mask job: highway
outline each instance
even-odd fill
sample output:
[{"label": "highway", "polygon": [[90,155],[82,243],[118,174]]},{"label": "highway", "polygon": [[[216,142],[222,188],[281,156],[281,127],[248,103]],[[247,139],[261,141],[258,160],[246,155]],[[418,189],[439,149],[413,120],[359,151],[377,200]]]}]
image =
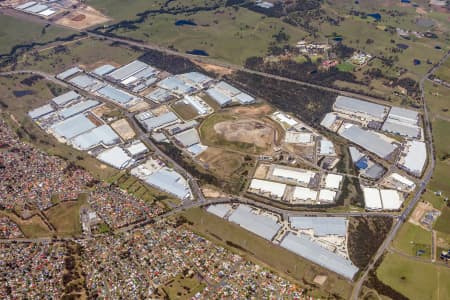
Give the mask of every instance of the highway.
[{"label": "highway", "polygon": [[369,273],[374,267],[378,261],[382,256],[393,240],[401,227],[416,205],[430,180],[431,180],[435,166],[435,162],[433,140],[431,126],[428,109],[426,104],[425,97],[424,83],[442,64],[450,55],[450,52],[446,52],[448,53],[421,78],[419,85],[421,93],[421,99],[423,107],[425,128],[429,157],[429,164],[425,174],[413,198],[400,216],[398,220],[393,227],[365,270],[360,276],[355,285],[352,294],[352,299],[357,300],[363,285]]}]

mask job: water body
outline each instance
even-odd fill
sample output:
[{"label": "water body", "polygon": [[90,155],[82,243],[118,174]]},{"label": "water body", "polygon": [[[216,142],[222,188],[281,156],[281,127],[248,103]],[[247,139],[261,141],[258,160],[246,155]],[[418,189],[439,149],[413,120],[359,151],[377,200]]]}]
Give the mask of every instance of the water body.
[{"label": "water body", "polygon": [[396,44],[396,46],[400,49],[401,49],[405,50],[409,48],[409,46],[408,45],[399,43],[400,44]]},{"label": "water body", "polygon": [[380,21],[381,19],[381,14],[377,13],[371,13],[373,14],[368,14],[369,17],[371,17],[377,21]]},{"label": "water body", "polygon": [[13,93],[15,97],[22,97],[28,95],[32,95],[33,93],[33,91],[31,90],[14,90]]},{"label": "water body", "polygon": [[206,51],[198,49],[194,49],[190,51],[186,51],[187,54],[202,56],[209,56],[209,55]]},{"label": "water body", "polygon": [[336,37],[335,38],[334,36],[333,41],[335,41],[339,42],[343,40],[343,38],[338,36]]},{"label": "water body", "polygon": [[418,59],[414,59],[413,62],[414,65],[420,65],[421,63],[422,62]]},{"label": "water body", "polygon": [[178,20],[175,22],[175,26],[196,26],[198,25],[194,22],[190,20]]}]

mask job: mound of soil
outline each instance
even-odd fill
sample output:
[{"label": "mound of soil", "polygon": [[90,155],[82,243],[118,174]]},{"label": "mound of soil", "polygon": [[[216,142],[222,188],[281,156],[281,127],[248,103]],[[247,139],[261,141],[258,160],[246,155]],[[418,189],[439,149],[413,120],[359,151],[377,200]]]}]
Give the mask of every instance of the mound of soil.
[{"label": "mound of soil", "polygon": [[78,14],[80,15],[77,15],[70,19],[73,21],[74,21],[78,22],[83,20],[87,17],[83,14]]}]

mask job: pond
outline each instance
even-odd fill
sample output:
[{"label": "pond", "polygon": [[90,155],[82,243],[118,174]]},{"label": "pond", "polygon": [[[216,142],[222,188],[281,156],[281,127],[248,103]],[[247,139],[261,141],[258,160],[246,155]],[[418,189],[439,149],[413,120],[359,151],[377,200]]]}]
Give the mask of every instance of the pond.
[{"label": "pond", "polygon": [[13,93],[15,97],[22,97],[28,95],[32,95],[33,93],[33,91],[31,90],[14,90]]},{"label": "pond", "polygon": [[178,20],[175,22],[175,26],[196,26],[198,25],[194,22],[190,20]]},{"label": "pond", "polygon": [[380,21],[381,19],[381,14],[377,13],[372,13],[367,15],[370,17],[371,17],[377,21]]},{"label": "pond", "polygon": [[187,54],[202,56],[209,56],[209,55],[206,51],[198,49],[194,49],[190,51],[186,51]]},{"label": "pond", "polygon": [[409,45],[399,43],[395,45],[398,47],[397,48],[405,50],[409,48]]}]

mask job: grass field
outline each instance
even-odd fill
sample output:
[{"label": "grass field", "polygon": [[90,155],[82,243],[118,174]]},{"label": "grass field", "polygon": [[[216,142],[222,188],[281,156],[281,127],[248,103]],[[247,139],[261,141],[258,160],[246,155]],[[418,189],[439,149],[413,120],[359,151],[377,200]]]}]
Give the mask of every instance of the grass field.
[{"label": "grass field", "polygon": [[400,292],[411,300],[422,300],[426,299],[435,300],[442,300],[450,298],[450,286],[449,282],[450,274],[450,269],[446,267],[432,265],[428,263],[413,261],[396,254],[387,254],[381,265],[377,271],[377,275],[380,280]]},{"label": "grass field", "polygon": [[38,52],[38,54],[32,53],[25,54],[18,59],[17,69],[24,69],[38,70],[54,74],[58,73],[74,65],[79,64],[83,65],[91,69],[90,66],[96,63],[111,63],[124,64],[130,62],[143,53],[121,46],[112,46],[111,42],[103,41],[93,38],[87,38],[74,42],[69,42],[65,44],[67,50],[56,53],[54,48],[46,49]]},{"label": "grass field", "polygon": [[355,67],[353,64],[349,63],[341,63],[336,66],[340,71],[347,72],[352,72]]},{"label": "grass field", "polygon": [[[301,28],[284,23],[280,19],[270,18],[243,8],[237,10],[230,8],[221,8],[215,11],[202,11],[194,13],[174,15],[164,14],[149,17],[143,24],[137,24],[138,28],[130,30],[123,28],[114,31],[116,34],[158,44],[165,47],[173,47],[181,52],[190,51],[196,49],[206,51],[210,57],[238,64],[242,64],[249,56],[266,56],[270,42],[274,41],[273,35],[283,30],[290,38],[288,43],[293,45],[307,35]],[[185,19],[195,22],[198,26],[174,26],[175,21]]]},{"label": "grass field", "polygon": [[180,116],[183,120],[188,121],[186,120],[191,120],[198,116],[198,113],[196,109],[192,106],[183,102],[184,101],[178,101],[171,106],[172,108],[178,116]]},{"label": "grass field", "polygon": [[444,202],[444,197],[435,195],[432,191],[428,190],[423,194],[422,199],[427,201],[432,204],[433,207],[439,210],[441,210],[446,204],[445,200]]},{"label": "grass field", "polygon": [[180,275],[175,278],[169,281],[163,288],[166,293],[170,299],[191,299],[197,292],[201,292],[205,287],[206,285],[204,284],[194,276],[190,277],[182,276],[184,275]]},{"label": "grass field", "polygon": [[0,216],[4,215],[10,218],[13,222],[17,224],[25,237],[30,238],[48,237],[52,234],[50,230],[41,218],[37,214],[29,219],[25,220],[21,219],[16,215],[12,213],[4,211],[0,211]]},{"label": "grass field", "polygon": [[428,187],[433,191],[442,191],[444,196],[450,196],[450,185],[448,184],[450,181],[450,143],[448,143],[448,133],[450,130],[450,106],[448,101],[449,89],[427,82],[426,82],[424,87],[425,89],[425,97],[427,105],[430,111],[430,117],[432,122],[433,136],[433,141],[435,146],[436,156],[436,167],[431,181]]},{"label": "grass field", "polygon": [[217,3],[223,3],[223,0],[210,0],[206,1],[202,0],[174,0],[170,1],[160,0],[135,0],[131,1],[115,0],[88,0],[89,5],[94,7],[110,17],[114,18],[114,21],[127,20],[133,19],[138,14],[148,10],[159,10],[168,1],[168,5],[164,9],[174,9],[184,7],[214,6]]},{"label": "grass field", "polygon": [[450,120],[450,104],[448,100],[449,89],[440,85],[434,84],[430,81],[426,81],[424,86],[426,91],[425,95],[427,103],[427,105],[431,112],[433,117],[436,119],[445,119]]},{"label": "grass field", "polygon": [[[435,41],[431,42],[428,38],[412,38],[409,40],[403,39],[379,28],[379,24],[370,19],[364,19],[354,16],[347,16],[338,27],[325,23],[321,27],[321,32],[325,35],[331,35],[336,32],[338,36],[343,36],[343,43],[349,46],[366,52],[374,56],[383,56],[387,57],[392,56],[397,57],[395,64],[408,70],[417,75],[416,79],[422,75],[432,66],[426,63],[429,58],[434,64],[443,56],[445,52],[434,48],[437,43],[445,47],[445,43],[440,41]],[[406,44],[410,47],[401,53],[393,53],[389,50],[394,47],[396,43]],[[421,65],[414,65],[413,59],[420,59]],[[371,43],[365,43],[369,38],[374,41]],[[392,44],[391,40],[395,41]]]},{"label": "grass field", "polygon": [[80,208],[87,203],[87,195],[81,195],[77,201],[70,201],[62,202],[55,206],[47,210],[45,213],[50,222],[55,228],[59,236],[76,236],[81,235],[82,231],[80,219]]},{"label": "grass field", "polygon": [[441,66],[435,74],[438,78],[447,82],[450,83],[450,59],[447,59],[444,64],[441,65]]},{"label": "grass field", "polygon": [[434,191],[442,191],[445,196],[450,196],[450,185],[448,184],[450,181],[450,159],[448,156],[450,153],[450,143],[447,142],[448,137],[448,133],[450,129],[450,121],[436,120],[432,122],[433,126],[433,131],[434,141],[436,153],[436,167],[431,181],[429,187]]},{"label": "grass field", "polygon": [[396,238],[393,243],[394,247],[408,255],[415,256],[418,250],[424,250],[426,254],[424,254],[419,257],[425,258],[429,258],[431,254],[431,245],[432,237],[431,232],[427,231],[416,225],[412,224],[408,222],[406,222],[401,228]]},{"label": "grass field", "polygon": [[[255,260],[269,266],[271,268],[303,283],[311,283],[316,275],[327,275],[328,279],[322,287],[313,289],[308,295],[317,298],[322,298],[326,293],[329,294],[335,293],[344,299],[348,299],[352,288],[349,282],[324,269],[305,260],[291,252],[279,247],[243,229],[237,225],[208,213],[202,209],[197,208],[186,211],[184,214],[187,219],[193,223],[192,229],[202,235],[206,236],[210,239],[236,251],[247,258]],[[238,248],[229,245],[237,245]]]},{"label": "grass field", "polygon": [[65,37],[75,33],[74,31],[53,26],[44,29],[45,25],[18,19],[3,14],[0,18],[0,54],[8,54],[12,49],[16,45],[28,44],[32,42],[46,42],[51,41],[58,37]]},{"label": "grass field", "polygon": [[434,229],[441,232],[448,234],[450,234],[450,208],[447,206],[442,209],[442,213],[439,217],[434,225]]}]

